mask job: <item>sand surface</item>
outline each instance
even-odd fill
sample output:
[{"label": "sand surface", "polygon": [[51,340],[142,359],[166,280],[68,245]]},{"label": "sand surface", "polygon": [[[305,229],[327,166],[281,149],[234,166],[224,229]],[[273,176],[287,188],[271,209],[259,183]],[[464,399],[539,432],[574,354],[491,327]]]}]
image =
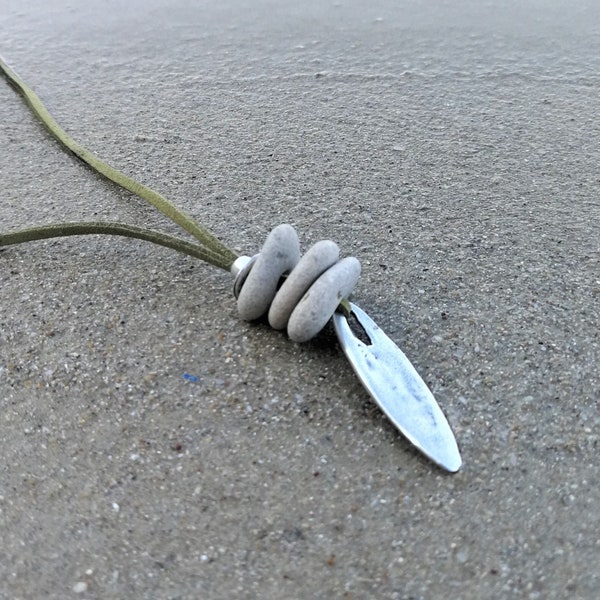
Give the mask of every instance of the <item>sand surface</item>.
[{"label": "sand surface", "polygon": [[[95,236],[34,243],[0,250],[0,597],[8,599],[369,599],[596,599],[600,582],[600,481],[598,460],[600,377],[600,174],[600,4],[591,0],[506,2],[387,0],[210,2],[5,0],[0,20],[0,53],[38,93],[56,118],[79,142],[188,210],[240,253],[255,254],[271,227],[286,221],[297,228],[304,248],[326,238],[362,261],[362,275],[354,298],[402,348],[429,384],[455,431],[465,464],[457,475],[447,475],[412,449],[371,402],[347,363],[330,329],[306,345],[293,345],[283,334],[237,319],[230,275],[177,253],[137,241]],[[176,227],[66,154],[45,132],[13,89],[0,79],[0,231],[63,220],[118,220],[177,233]]]}]

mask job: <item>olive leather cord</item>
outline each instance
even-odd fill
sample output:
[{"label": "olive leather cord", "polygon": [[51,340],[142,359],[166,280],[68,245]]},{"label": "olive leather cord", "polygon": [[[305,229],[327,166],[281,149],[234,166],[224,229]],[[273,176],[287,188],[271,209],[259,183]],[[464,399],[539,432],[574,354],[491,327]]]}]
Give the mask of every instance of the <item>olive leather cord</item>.
[{"label": "olive leather cord", "polygon": [[120,223],[65,223],[31,228],[6,234],[0,232],[0,246],[53,237],[68,235],[97,234],[107,234],[124,236],[147,240],[196,257],[225,270],[229,270],[238,255],[226,246],[204,226],[176,207],[162,195],[112,167],[74,140],[61,128],[48,111],[35,92],[0,58],[0,71],[7,80],[23,97],[33,112],[56,140],[95,171],[120,186],[145,200],[198,240],[199,245],[148,230]]},{"label": "olive leather cord", "polygon": [[47,225],[28,228],[17,231],[0,234],[0,246],[4,246],[51,238],[93,234],[106,234],[139,239],[176,250],[219,267],[221,257],[199,245],[155,231],[135,226],[118,223],[102,222],[74,222]]}]

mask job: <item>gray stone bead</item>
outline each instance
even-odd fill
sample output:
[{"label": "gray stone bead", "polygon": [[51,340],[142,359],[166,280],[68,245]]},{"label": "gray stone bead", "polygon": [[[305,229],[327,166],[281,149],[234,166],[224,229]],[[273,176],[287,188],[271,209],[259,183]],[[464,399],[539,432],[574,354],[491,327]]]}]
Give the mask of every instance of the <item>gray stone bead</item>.
[{"label": "gray stone bead", "polygon": [[284,273],[293,269],[300,259],[300,250],[298,237],[294,228],[286,223],[276,227],[271,231],[266,240],[260,254],[247,277],[240,292],[237,302],[238,312],[242,319],[250,321],[261,317],[267,310],[277,290],[277,286],[281,277]]},{"label": "gray stone bead", "polygon": [[305,342],[315,336],[325,325],[335,311],[341,300],[348,297],[354,288],[360,275],[360,263],[355,257],[349,257],[343,259],[335,264],[318,278],[302,298],[290,316],[287,329],[289,338],[296,342]]},{"label": "gray stone bead", "polygon": [[333,242],[326,239],[315,244],[305,253],[279,289],[270,307],[268,316],[270,325],[275,329],[285,329],[292,312],[302,297],[319,276],[339,260],[339,247]]}]

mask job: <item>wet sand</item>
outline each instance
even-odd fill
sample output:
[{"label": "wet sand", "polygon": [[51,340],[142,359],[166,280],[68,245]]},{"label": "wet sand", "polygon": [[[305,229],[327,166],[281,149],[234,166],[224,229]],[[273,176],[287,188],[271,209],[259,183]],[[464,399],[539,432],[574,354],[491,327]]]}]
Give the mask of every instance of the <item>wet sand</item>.
[{"label": "wet sand", "polygon": [[[362,275],[354,298],[404,350],[432,389],[456,434],[465,466],[449,476],[412,449],[372,403],[345,360],[330,329],[308,345],[294,345],[281,333],[237,319],[230,275],[170,251],[136,241],[91,236],[41,242],[0,250],[0,597],[5,598],[353,598],[430,599],[595,598],[600,581],[600,486],[597,455],[599,416],[600,233],[598,96],[600,87],[600,8],[590,2],[386,2],[222,2],[217,6],[182,1],[72,4],[56,1],[10,2],[0,18],[0,53],[39,94],[55,117],[75,139],[188,210],[239,252],[255,254],[271,227],[286,221],[297,227],[304,248],[325,237],[362,261]],[[21,98],[2,80],[0,86],[0,231],[62,220],[116,220],[177,233],[177,228],[64,153],[32,116]]]}]

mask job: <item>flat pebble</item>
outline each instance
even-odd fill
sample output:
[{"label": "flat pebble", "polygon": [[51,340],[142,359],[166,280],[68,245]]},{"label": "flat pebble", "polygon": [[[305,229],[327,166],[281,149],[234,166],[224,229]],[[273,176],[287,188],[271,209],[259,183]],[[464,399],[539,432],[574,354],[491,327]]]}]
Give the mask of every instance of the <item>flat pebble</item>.
[{"label": "flat pebble", "polygon": [[293,227],[285,223],[274,228],[270,233],[240,292],[237,303],[238,311],[241,318],[248,321],[257,319],[266,313],[272,300],[276,293],[279,280],[284,273],[293,269],[300,259],[300,248],[297,233]]},{"label": "flat pebble", "polygon": [[275,329],[285,329],[292,312],[302,297],[318,277],[339,260],[339,248],[333,241],[322,240],[311,247],[302,257],[276,294],[269,310],[269,324]]},{"label": "flat pebble", "polygon": [[302,298],[290,316],[287,329],[290,339],[296,342],[302,342],[307,341],[313,337],[322,329],[333,314],[342,299],[348,297],[354,288],[360,275],[360,263],[355,257],[349,257],[343,259],[322,274],[313,284]]}]

